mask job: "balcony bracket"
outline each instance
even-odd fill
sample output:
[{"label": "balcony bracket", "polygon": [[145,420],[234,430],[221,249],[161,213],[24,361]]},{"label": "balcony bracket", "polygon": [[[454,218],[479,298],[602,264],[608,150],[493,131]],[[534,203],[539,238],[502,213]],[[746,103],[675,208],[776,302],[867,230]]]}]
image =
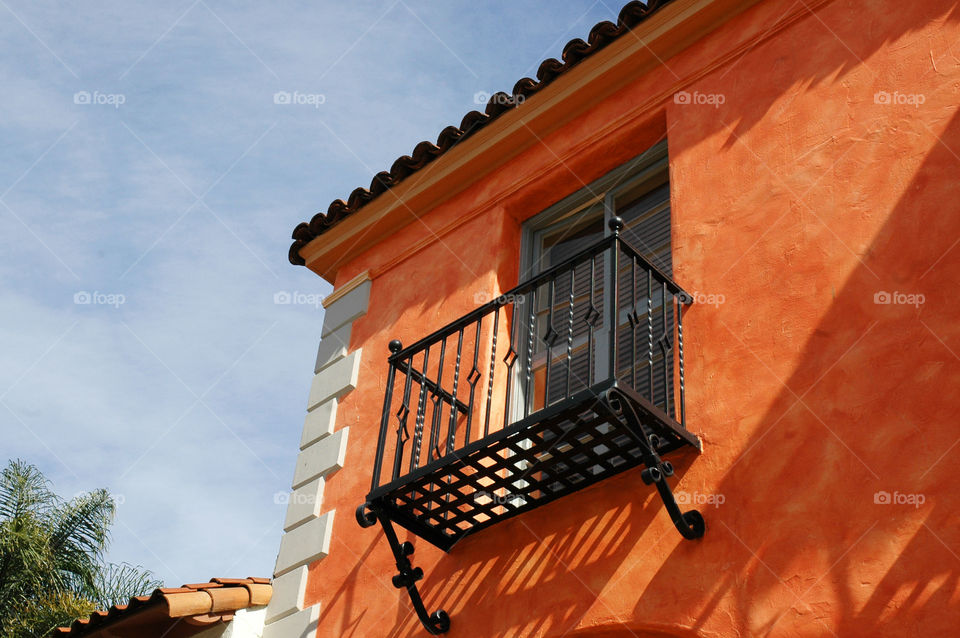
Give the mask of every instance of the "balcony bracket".
[{"label": "balcony bracket", "polygon": [[447,613],[441,609],[432,613],[428,613],[415,583],[423,578],[423,569],[412,567],[409,557],[415,552],[411,542],[399,542],[391,520],[381,509],[368,502],[356,508],[356,520],[362,528],[372,527],[379,520],[394,556],[399,573],[391,578],[393,586],[399,589],[406,588],[419,619],[427,631],[432,635],[441,635],[450,630],[450,619]]},{"label": "balcony bracket", "polygon": [[658,436],[654,433],[647,434],[644,422],[634,404],[622,390],[615,387],[608,390],[604,397],[606,406],[616,418],[622,421],[627,429],[640,445],[642,460],[645,467],[641,472],[641,478],[646,485],[655,484],[662,500],[672,521],[677,529],[685,539],[694,540],[702,537],[705,532],[705,522],[700,512],[694,509],[682,513],[666,479],[674,474],[674,468],[671,462],[662,460],[658,453]]}]

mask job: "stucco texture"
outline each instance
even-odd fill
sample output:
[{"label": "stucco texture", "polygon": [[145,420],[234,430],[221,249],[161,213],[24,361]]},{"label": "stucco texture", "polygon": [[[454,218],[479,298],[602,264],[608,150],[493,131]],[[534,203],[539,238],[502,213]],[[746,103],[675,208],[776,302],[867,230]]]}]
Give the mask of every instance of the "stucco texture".
[{"label": "stucco texture", "polygon": [[[410,343],[474,308],[476,293],[498,293],[518,283],[521,222],[667,137],[670,157],[674,278],[687,289],[723,303],[695,305],[684,318],[688,426],[704,441],[704,452],[677,454],[674,487],[695,499],[722,496],[722,505],[701,505],[708,529],[702,541],[682,541],[654,493],[633,470],[468,538],[447,555],[411,535],[427,607],[447,609],[454,623],[448,636],[614,637],[625,636],[950,636],[959,617],[960,537],[957,482],[957,386],[960,381],[960,245],[960,10],[953,1],[838,0],[820,3],[781,28],[770,28],[797,7],[787,0],[760,3],[456,196],[338,270],[339,284],[366,270],[376,271],[367,314],[354,322],[350,346],[364,352],[358,387],[339,404],[336,427],[351,427],[345,467],[327,481],[323,508],[337,510],[329,556],[311,567],[307,601],[321,603],[319,637],[425,636],[404,593],[389,584],[395,567],[382,531],[358,528],[351,514],[369,489],[390,339]],[[748,34],[763,34],[752,46],[681,88],[692,95],[723,95],[723,104],[676,103],[671,92],[639,113],[636,108],[738,48]],[[460,217],[463,224],[401,260],[402,252]],[[875,303],[880,292],[923,295],[923,304]],[[923,502],[875,503],[877,492],[889,492],[893,501],[921,494]],[[508,190],[519,174],[529,179],[520,190]],[[597,135],[614,120],[621,122],[613,134]]]}]

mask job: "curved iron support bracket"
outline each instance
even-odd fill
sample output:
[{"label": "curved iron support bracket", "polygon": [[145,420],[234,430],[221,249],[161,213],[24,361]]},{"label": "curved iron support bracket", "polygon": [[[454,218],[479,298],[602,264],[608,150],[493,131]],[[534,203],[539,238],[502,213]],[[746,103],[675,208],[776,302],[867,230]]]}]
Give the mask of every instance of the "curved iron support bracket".
[{"label": "curved iron support bracket", "polygon": [[416,583],[423,578],[423,569],[412,567],[409,557],[414,553],[413,543],[399,541],[391,521],[384,513],[368,502],[356,508],[357,523],[362,527],[369,528],[379,520],[394,556],[399,574],[392,577],[392,583],[397,589],[405,588],[419,619],[427,631],[432,635],[446,634],[450,627],[450,618],[443,608],[429,614],[419,593]]},{"label": "curved iron support bracket", "polygon": [[681,512],[666,478],[675,474],[672,463],[662,460],[657,452],[655,441],[656,435],[649,435],[644,431],[641,417],[628,397],[617,388],[610,388],[603,397],[609,409],[624,421],[626,426],[640,445],[642,458],[645,467],[641,472],[641,478],[646,485],[655,484],[662,500],[673,523],[684,538],[690,540],[701,538],[705,532],[705,522],[700,512],[694,509],[686,512]]}]

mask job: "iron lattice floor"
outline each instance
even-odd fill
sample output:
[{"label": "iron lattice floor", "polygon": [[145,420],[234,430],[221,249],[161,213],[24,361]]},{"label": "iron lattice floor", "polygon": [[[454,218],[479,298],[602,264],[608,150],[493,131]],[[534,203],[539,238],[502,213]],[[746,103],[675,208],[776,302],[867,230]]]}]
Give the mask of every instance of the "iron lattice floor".
[{"label": "iron lattice floor", "polygon": [[[589,389],[558,404],[539,411],[503,430],[493,433],[371,492],[367,499],[391,520],[446,551],[463,538],[511,517],[526,512],[643,463],[642,445],[623,417],[613,412],[600,397],[614,385],[608,384]],[[619,387],[641,417],[644,432],[660,455],[686,445],[700,449],[699,440],[659,409],[628,387]]]}]

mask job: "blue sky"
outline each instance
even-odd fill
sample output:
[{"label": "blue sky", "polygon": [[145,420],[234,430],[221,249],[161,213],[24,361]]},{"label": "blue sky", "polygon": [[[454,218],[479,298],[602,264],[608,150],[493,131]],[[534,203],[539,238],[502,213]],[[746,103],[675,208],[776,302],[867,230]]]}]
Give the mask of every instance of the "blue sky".
[{"label": "blue sky", "polygon": [[[373,176],[475,107],[474,94],[509,89],[601,19],[615,19],[621,3],[549,0],[333,2],[231,3],[197,0],[157,3],[0,0],[0,63],[4,87],[0,113],[0,452],[39,465],[63,496],[103,486],[118,497],[110,560],[142,564],[171,586],[221,576],[271,575],[285,509],[274,496],[289,489],[322,320],[322,308],[309,304],[277,305],[274,294],[294,291],[320,299],[331,287],[304,268],[289,265],[286,256],[293,227]],[[300,104],[276,104],[274,95],[284,91],[299,96]]]}]

